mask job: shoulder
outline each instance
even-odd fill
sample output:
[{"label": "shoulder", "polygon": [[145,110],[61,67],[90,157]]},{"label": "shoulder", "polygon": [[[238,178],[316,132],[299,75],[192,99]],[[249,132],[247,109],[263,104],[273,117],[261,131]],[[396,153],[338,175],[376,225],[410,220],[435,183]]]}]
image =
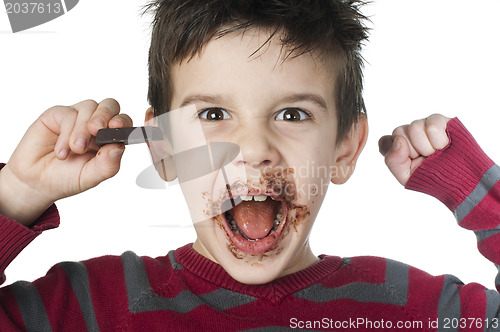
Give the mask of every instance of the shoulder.
[{"label": "shoulder", "polygon": [[415,284],[420,284],[424,283],[428,285],[434,283],[439,284],[439,289],[444,281],[444,276],[433,276],[426,272],[410,265],[392,259],[373,256],[359,256],[343,258],[343,262],[342,267],[345,274],[349,276],[350,280],[377,284],[381,284],[394,289],[407,290]]},{"label": "shoulder", "polygon": [[333,289],[344,298],[362,302],[369,302],[388,303],[398,305],[404,305],[407,300],[407,296],[409,285],[409,276],[411,268],[409,265],[389,259],[372,256],[360,256],[358,257],[346,257],[342,259],[342,263],[338,270],[323,281],[324,284],[334,286]]},{"label": "shoulder", "polygon": [[169,276],[171,271],[175,269],[175,261],[171,261],[170,256],[173,256],[173,250],[168,255],[155,258],[147,256],[140,256],[131,251],[127,251],[119,256],[115,255],[108,255],[77,262],[62,262],[53,267],[51,270],[59,274],[65,274],[68,280],[73,286],[83,284],[90,289],[98,290],[103,292],[126,293],[133,284],[142,281],[146,282],[150,279],[152,283],[156,280],[159,280],[158,276],[161,276],[162,283],[165,283],[165,278]]},{"label": "shoulder", "polygon": [[346,298],[362,302],[374,302],[392,304],[400,306],[412,305],[409,301],[429,303],[439,298],[445,283],[461,284],[460,279],[450,276],[433,276],[419,269],[398,261],[386,258],[372,256],[345,257],[340,268],[333,274],[323,281],[332,286]]},{"label": "shoulder", "polygon": [[108,255],[95,258],[80,262],[65,262],[58,264],[67,268],[83,270],[83,266],[87,271],[87,273],[101,277],[111,274],[115,279],[118,275],[122,275],[126,278],[131,278],[138,275],[146,275],[163,274],[163,276],[170,271],[176,269],[176,263],[174,257],[174,251],[172,250],[167,255],[153,258],[149,256],[140,256],[132,251],[127,251],[118,256]]}]

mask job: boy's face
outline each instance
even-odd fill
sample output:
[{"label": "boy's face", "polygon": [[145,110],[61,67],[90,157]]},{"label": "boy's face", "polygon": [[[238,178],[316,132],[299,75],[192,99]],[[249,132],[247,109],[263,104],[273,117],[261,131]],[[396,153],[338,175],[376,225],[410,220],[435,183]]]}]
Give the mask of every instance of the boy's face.
[{"label": "boy's face", "polygon": [[358,148],[343,142],[336,146],[337,125],[334,76],[331,70],[326,69],[322,62],[309,54],[283,60],[286,52],[276,38],[254,54],[269,36],[264,30],[253,29],[242,33],[233,33],[207,43],[201,52],[189,60],[184,60],[172,69],[173,94],[171,110],[188,105],[196,105],[196,115],[199,119],[207,142],[221,141],[236,143],[241,150],[240,156],[232,161],[232,166],[245,169],[245,180],[229,178],[230,191],[225,188],[222,174],[218,174],[210,190],[200,192],[201,199],[216,209],[232,200],[237,205],[228,211],[194,224],[198,237],[193,248],[206,257],[222,265],[233,278],[244,283],[264,283],[314,264],[317,260],[310,250],[308,239],[311,228],[325,195],[329,181],[343,183],[351,174]]}]

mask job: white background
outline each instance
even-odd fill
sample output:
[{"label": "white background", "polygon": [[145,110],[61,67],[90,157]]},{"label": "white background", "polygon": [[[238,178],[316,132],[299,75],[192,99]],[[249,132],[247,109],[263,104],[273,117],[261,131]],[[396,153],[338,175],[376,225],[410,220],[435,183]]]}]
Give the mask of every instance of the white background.
[{"label": "white background", "polygon": [[[477,252],[474,234],[458,227],[451,213],[436,200],[419,193],[405,191],[390,174],[378,152],[377,140],[381,135],[390,134],[394,127],[437,112],[450,116],[458,116],[492,158],[500,162],[499,139],[500,44],[498,20],[500,2],[496,0],[459,1],[454,0],[378,0],[364,9],[372,19],[371,40],[364,53],[367,62],[365,96],[370,125],[370,136],[353,178],[343,186],[331,187],[312,233],[311,241],[314,252],[343,256],[374,255],[392,258],[415,266],[435,275],[450,273],[469,283],[475,281],[493,289],[496,268]],[[136,125],[141,125],[147,106],[147,55],[149,40],[148,18],[139,16],[142,1],[84,0],[63,17],[25,32],[13,34],[2,6],[0,17],[0,162],[6,162],[29,125],[45,110],[54,105],[70,105],[85,99],[101,100],[108,97],[118,99],[124,112],[132,116]],[[131,250],[141,255],[158,256],[194,240],[195,235],[179,188],[174,186],[164,190],[144,190],[135,185],[136,176],[151,162],[145,145],[127,147],[121,170],[117,176],[89,192],[58,202],[62,221],[60,228],[44,233],[20,254],[7,270],[8,284],[20,279],[32,280],[43,275],[52,265],[65,260],[79,260]]]}]

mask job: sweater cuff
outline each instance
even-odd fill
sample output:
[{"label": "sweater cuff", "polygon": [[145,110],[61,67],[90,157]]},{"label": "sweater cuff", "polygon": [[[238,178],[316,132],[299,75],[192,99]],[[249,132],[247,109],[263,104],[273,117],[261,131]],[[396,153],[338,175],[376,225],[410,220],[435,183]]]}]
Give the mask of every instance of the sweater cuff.
[{"label": "sweater cuff", "polygon": [[[58,211],[55,205],[53,203],[29,228],[19,223],[0,214],[0,284],[2,284],[5,280],[4,272],[6,268],[19,253],[32,241],[40,234],[44,231],[50,229],[55,228],[59,226],[60,219]],[[4,165],[5,164],[0,164],[0,170]]]},{"label": "sweater cuff", "polygon": [[406,184],[406,188],[412,190],[422,192],[430,195],[438,199],[448,207],[451,211],[455,211],[456,207],[473,191],[480,181],[482,176],[495,164],[482,150],[472,136],[458,119],[454,118],[448,122],[447,128],[447,132],[450,142],[444,149],[436,151],[433,155],[429,156],[415,171]]},{"label": "sweater cuff", "polygon": [[2,215],[0,215],[0,284],[2,284],[5,280],[4,272],[6,268],[19,253],[32,241],[41,233],[46,230],[58,227],[60,218],[56,207],[54,204],[42,214],[29,228],[21,224]]}]

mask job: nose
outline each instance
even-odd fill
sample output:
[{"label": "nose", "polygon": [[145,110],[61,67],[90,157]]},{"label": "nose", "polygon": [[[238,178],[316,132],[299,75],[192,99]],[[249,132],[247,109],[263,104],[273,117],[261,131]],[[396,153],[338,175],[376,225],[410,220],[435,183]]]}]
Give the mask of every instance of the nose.
[{"label": "nose", "polygon": [[243,164],[248,168],[259,170],[263,170],[265,168],[271,168],[277,166],[280,161],[280,155],[276,145],[276,139],[273,134],[264,124],[250,126],[252,127],[239,128],[238,132],[240,133],[236,138],[236,142],[241,150],[241,158],[236,160],[239,165]]}]

